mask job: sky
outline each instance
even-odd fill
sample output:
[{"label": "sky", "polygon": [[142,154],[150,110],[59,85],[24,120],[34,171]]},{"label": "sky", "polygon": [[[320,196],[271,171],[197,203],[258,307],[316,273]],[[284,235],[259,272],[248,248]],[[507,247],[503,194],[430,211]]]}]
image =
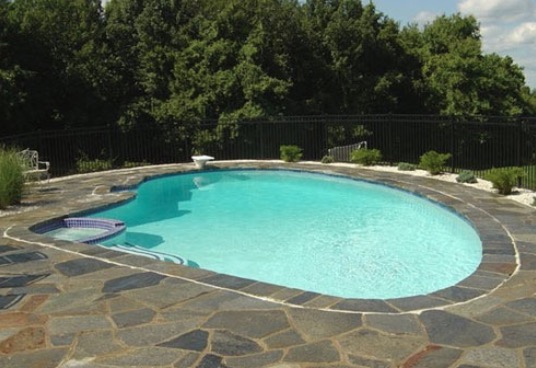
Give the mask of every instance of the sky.
[{"label": "sky", "polygon": [[[399,22],[402,26],[412,22],[422,25],[433,20],[436,16],[444,14],[449,15],[459,12],[463,15],[473,15],[479,21],[483,45],[483,52],[488,53],[496,53],[502,56],[510,55],[517,65],[523,67],[527,85],[532,89],[536,89],[536,0],[371,0],[376,5],[376,10]],[[368,0],[362,0],[365,5]]]}]

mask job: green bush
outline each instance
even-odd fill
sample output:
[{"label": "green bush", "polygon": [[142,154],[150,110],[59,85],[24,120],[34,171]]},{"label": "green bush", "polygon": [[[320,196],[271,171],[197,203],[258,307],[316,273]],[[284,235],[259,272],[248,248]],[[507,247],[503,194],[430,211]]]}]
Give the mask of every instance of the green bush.
[{"label": "green bush", "polygon": [[456,178],[456,181],[460,183],[468,183],[473,184],[479,182],[473,172],[468,170],[464,170],[463,172],[462,170]]},{"label": "green bush", "polygon": [[381,161],[382,157],[380,150],[376,149],[359,149],[351,152],[351,162],[368,166],[372,165]]},{"label": "green bush", "polygon": [[286,162],[296,162],[300,160],[302,156],[302,150],[300,147],[293,145],[281,145],[280,148],[281,160],[285,161]]},{"label": "green bush", "polygon": [[23,194],[25,177],[24,179],[24,169],[21,160],[17,151],[13,149],[0,148],[0,209],[6,208],[8,206],[20,203]]},{"label": "green bush", "polygon": [[485,174],[484,178],[492,183],[494,188],[498,189],[498,193],[503,195],[507,195],[512,192],[512,188],[517,184],[517,180],[525,176],[525,173],[523,169],[519,167],[513,167],[511,168],[499,168],[490,170],[489,172]]},{"label": "green bush", "polygon": [[130,161],[125,161],[122,166],[124,168],[134,168],[136,167],[147,166],[151,164],[146,161],[145,160],[140,162]]},{"label": "green bush", "polygon": [[321,162],[321,163],[326,164],[332,163],[336,161],[334,159],[333,157],[329,155],[326,155],[322,157]]},{"label": "green bush", "polygon": [[76,164],[77,172],[80,173],[98,172],[99,171],[111,170],[113,167],[113,160],[109,159],[104,160],[100,159],[89,160],[81,158],[77,160]]},{"label": "green bush", "polygon": [[401,171],[414,171],[417,169],[417,165],[409,163],[404,162],[400,162],[398,165],[398,170]]},{"label": "green bush", "polygon": [[442,172],[447,160],[452,156],[448,153],[439,153],[433,150],[432,150],[425,153],[420,157],[420,161],[419,166],[423,169],[427,171],[432,175],[436,175]]}]

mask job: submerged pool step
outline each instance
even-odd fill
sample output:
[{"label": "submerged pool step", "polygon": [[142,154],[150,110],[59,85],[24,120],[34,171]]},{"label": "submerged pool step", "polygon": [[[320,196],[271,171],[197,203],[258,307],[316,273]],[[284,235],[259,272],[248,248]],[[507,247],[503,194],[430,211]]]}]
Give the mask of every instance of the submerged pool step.
[{"label": "submerged pool step", "polygon": [[156,260],[172,262],[178,264],[184,265],[195,268],[199,268],[199,265],[197,263],[172,254],[150,250],[137,245],[131,243],[125,242],[125,244],[117,244],[105,246],[104,247],[128,253],[146,257],[151,258]]}]

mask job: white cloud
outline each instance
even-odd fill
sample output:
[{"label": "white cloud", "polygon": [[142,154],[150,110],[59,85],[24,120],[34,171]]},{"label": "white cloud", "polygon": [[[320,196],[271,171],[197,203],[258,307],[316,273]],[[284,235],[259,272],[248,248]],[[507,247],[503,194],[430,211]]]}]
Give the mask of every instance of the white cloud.
[{"label": "white cloud", "polygon": [[525,22],[518,26],[510,32],[506,38],[506,41],[518,45],[525,45],[532,44],[536,43],[536,22]]},{"label": "white cloud", "polygon": [[480,26],[480,30],[481,36],[485,39],[495,39],[495,40],[500,37],[504,34],[504,28],[502,27],[491,24],[483,24]]},{"label": "white cloud", "polygon": [[514,60],[516,64],[524,68],[524,73],[527,85],[534,89],[536,88],[536,53],[530,48],[520,48],[522,49],[513,50],[510,54]]},{"label": "white cloud", "polygon": [[516,64],[524,68],[524,73],[526,77],[526,83],[534,89],[536,85],[536,39],[536,0],[458,0],[458,10],[465,15],[474,15],[480,23],[480,27],[483,44],[483,50],[488,53],[493,52],[503,56],[511,56]]},{"label": "white cloud", "polygon": [[507,22],[518,21],[532,17],[535,15],[536,7],[534,0],[462,0],[458,5],[459,11],[465,14],[469,14],[473,15],[482,22],[491,21],[502,21]]},{"label": "white cloud", "polygon": [[413,21],[419,25],[423,26],[424,25],[432,22],[437,16],[435,13],[427,11],[420,11],[413,19]]}]

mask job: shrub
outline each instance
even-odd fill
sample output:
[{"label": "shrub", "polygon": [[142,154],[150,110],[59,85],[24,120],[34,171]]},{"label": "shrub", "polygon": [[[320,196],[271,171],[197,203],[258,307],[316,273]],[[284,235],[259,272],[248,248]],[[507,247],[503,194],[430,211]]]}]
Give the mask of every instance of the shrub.
[{"label": "shrub", "polygon": [[478,182],[477,178],[476,177],[472,171],[466,170],[462,170],[456,178],[456,181],[460,183],[468,183],[473,184]]},{"label": "shrub", "polygon": [[110,170],[114,167],[114,159],[107,157],[105,150],[102,150],[100,154],[101,158],[90,159],[88,155],[84,151],[79,151],[79,157],[76,162],[76,173],[86,173]]},{"label": "shrub", "polygon": [[382,157],[380,150],[376,149],[359,149],[351,152],[351,161],[354,163],[363,164],[361,165],[369,166],[381,161]]},{"label": "shrub", "polygon": [[0,148],[0,209],[6,208],[7,206],[20,203],[23,194],[25,177],[24,179],[24,170],[23,165],[17,151],[13,149]]},{"label": "shrub", "polygon": [[513,167],[511,168],[499,168],[490,170],[484,177],[487,180],[491,181],[494,188],[498,189],[498,193],[503,195],[507,195],[511,193],[513,188],[517,183],[518,179],[522,178],[525,174],[524,170],[519,167]]},{"label": "shrub", "polygon": [[332,163],[336,161],[334,159],[333,157],[329,155],[326,155],[322,157],[321,162],[321,163],[326,164]]},{"label": "shrub", "polygon": [[77,160],[76,164],[77,172],[80,173],[98,172],[99,171],[111,170],[113,167],[113,161],[110,159],[105,160],[103,159],[99,159],[89,160],[81,158]]},{"label": "shrub", "polygon": [[302,150],[300,147],[293,145],[281,145],[280,148],[281,160],[285,161],[286,162],[295,162],[300,160],[302,156]]},{"label": "shrub", "polygon": [[398,165],[398,170],[401,171],[414,171],[417,169],[417,165],[409,163],[404,162],[400,162]]},{"label": "shrub", "polygon": [[444,166],[446,162],[452,155],[448,153],[439,153],[433,150],[432,150],[425,153],[420,157],[420,161],[419,166],[423,169],[427,171],[432,175],[436,175],[442,172]]},{"label": "shrub", "polygon": [[124,168],[133,168],[143,166],[147,166],[151,164],[146,161],[145,160],[140,162],[132,161],[125,161],[122,166]]}]

